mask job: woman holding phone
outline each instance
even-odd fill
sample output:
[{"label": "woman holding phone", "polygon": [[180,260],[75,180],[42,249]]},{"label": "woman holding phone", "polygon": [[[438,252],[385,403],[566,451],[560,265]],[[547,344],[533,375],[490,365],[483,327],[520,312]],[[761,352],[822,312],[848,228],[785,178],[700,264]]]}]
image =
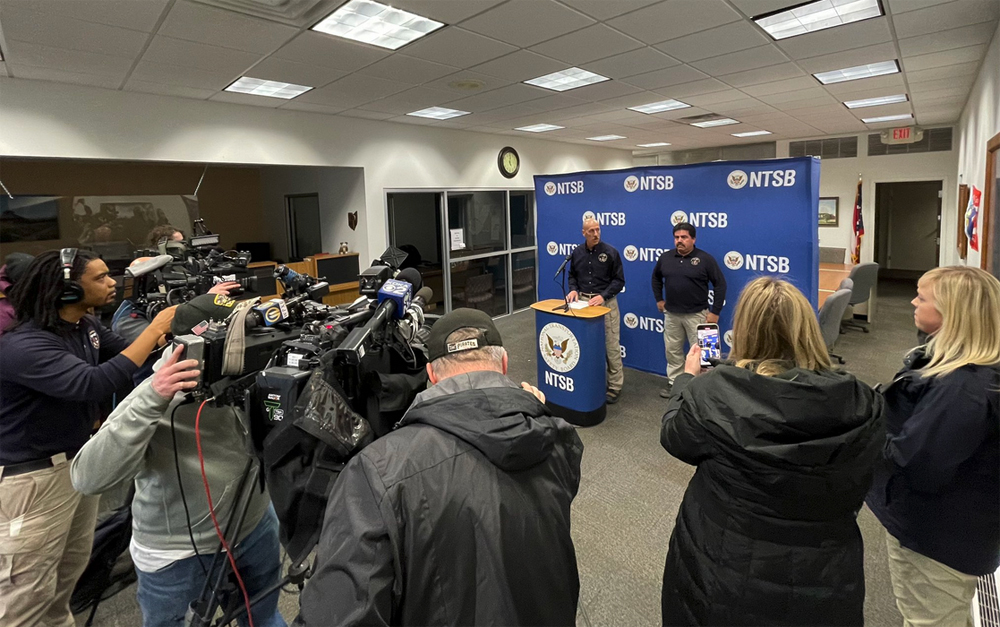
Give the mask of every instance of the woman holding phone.
[{"label": "woman holding phone", "polygon": [[914,304],[914,325],[930,339],[905,357],[904,367],[885,390],[888,434],[884,451],[867,503],[885,528],[893,591],[905,625],[966,626],[979,576],[995,572],[1000,564],[1000,280],[975,267],[955,266],[932,269],[920,279]]},{"label": "woman holding phone", "polygon": [[833,370],[813,308],[792,284],[769,276],[749,282],[736,305],[730,362],[703,373],[699,346],[692,347],[663,419],[660,442],[671,455],[697,468],[683,499],[669,543],[662,589],[663,625],[862,625],[865,590],[862,539],[855,519],[871,483],[873,469],[884,442],[883,400],[876,392],[850,374]]}]

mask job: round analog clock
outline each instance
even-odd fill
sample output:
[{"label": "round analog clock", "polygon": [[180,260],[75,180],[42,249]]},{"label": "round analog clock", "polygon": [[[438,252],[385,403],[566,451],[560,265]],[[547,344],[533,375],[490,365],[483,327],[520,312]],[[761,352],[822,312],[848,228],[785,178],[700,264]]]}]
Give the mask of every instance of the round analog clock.
[{"label": "round analog clock", "polygon": [[517,175],[520,165],[520,159],[518,154],[514,148],[510,147],[503,147],[499,153],[498,158],[498,166],[502,175],[507,178],[512,178]]}]

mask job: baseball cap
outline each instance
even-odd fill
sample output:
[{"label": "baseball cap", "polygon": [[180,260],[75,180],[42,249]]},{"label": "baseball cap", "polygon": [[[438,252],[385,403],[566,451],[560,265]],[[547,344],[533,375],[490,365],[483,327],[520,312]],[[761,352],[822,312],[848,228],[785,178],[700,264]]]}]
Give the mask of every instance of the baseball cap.
[{"label": "baseball cap", "polygon": [[190,334],[193,328],[205,321],[225,321],[232,313],[238,302],[224,295],[205,294],[196,297],[188,302],[178,306],[171,327],[171,333],[176,336]]},{"label": "baseball cap", "polygon": [[[502,339],[499,332],[488,314],[480,310],[468,308],[459,308],[441,317],[432,327],[426,343],[428,350],[429,359],[433,361],[444,356],[470,350],[474,350],[488,346],[503,346]],[[474,328],[480,332],[477,336],[456,342],[448,343],[446,338],[454,332],[465,328]]]}]

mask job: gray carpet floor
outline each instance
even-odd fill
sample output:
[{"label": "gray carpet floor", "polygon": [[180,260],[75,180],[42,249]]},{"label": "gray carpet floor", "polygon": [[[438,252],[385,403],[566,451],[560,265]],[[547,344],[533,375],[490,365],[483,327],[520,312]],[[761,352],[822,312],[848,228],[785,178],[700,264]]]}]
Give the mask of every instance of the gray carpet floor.
[{"label": "gray carpet floor", "polygon": [[[663,377],[627,369],[622,401],[609,407],[608,418],[600,425],[578,431],[585,445],[580,493],[574,503],[572,524],[581,580],[579,626],[652,626],[660,623],[659,601],[662,572],[667,545],[681,499],[694,469],[668,455],[659,444],[660,419],[666,402],[657,395],[664,382]],[[915,295],[915,282],[880,282],[871,333],[852,331],[840,336],[835,351],[848,361],[843,367],[871,385],[888,382],[897,371],[903,355],[917,343],[909,300]],[[858,518],[865,544],[866,626],[896,626],[903,622],[894,605],[888,573],[883,528],[865,507]],[[516,381],[536,382],[534,315],[530,310],[498,319],[497,324],[510,354],[510,377]],[[100,605],[95,625],[130,627],[142,624],[133,586]],[[279,606],[290,623],[297,611],[297,595],[283,592]],[[77,624],[82,626],[86,616],[77,616]]]}]

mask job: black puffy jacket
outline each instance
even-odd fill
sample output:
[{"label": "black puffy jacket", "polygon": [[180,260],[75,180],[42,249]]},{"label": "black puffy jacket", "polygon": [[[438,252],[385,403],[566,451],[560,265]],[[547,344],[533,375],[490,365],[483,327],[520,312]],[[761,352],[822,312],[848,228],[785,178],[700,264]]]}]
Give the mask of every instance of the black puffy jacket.
[{"label": "black puffy jacket", "polygon": [[884,440],[883,398],[848,373],[793,368],[773,378],[731,366],[721,366],[701,377],[679,376],[661,430],[661,443],[673,456],[698,468],[685,493],[669,544],[663,580],[662,605],[663,625],[862,625],[865,590],[862,539],[856,521]]},{"label": "black puffy jacket", "polygon": [[302,594],[298,624],[313,626],[356,625],[574,625],[580,584],[570,529],[570,507],[579,485],[583,445],[571,425],[549,414],[545,406],[497,372],[475,372],[445,379],[419,396],[401,421],[400,427],[366,447],[345,467],[331,492],[314,571]]}]

